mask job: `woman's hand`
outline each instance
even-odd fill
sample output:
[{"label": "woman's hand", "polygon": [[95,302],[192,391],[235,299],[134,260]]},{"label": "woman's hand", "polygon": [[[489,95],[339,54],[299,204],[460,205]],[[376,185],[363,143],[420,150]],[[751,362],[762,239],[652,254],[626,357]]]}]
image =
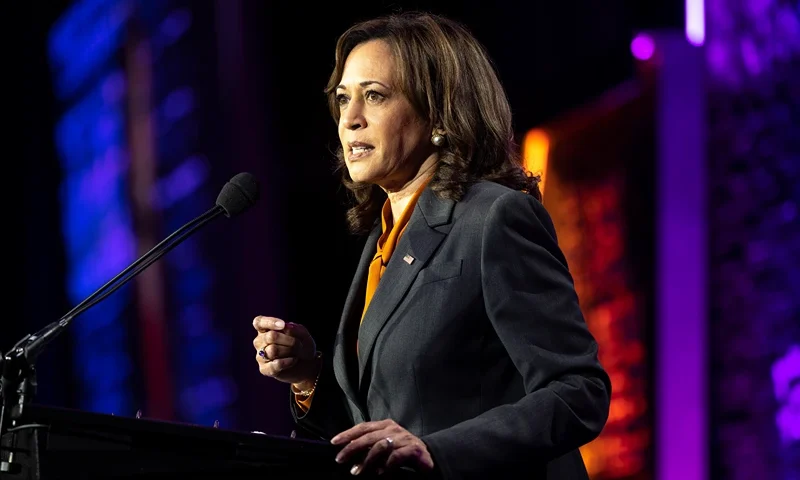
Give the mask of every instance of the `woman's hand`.
[{"label": "woman's hand", "polygon": [[385,420],[361,423],[335,436],[331,441],[334,445],[345,445],[336,457],[337,463],[343,463],[357,459],[361,461],[354,464],[351,470],[352,474],[356,475],[365,471],[371,471],[381,473],[386,470],[408,467],[420,472],[432,471],[434,465],[433,460],[424,442],[412,434],[392,420]]},{"label": "woman's hand", "polygon": [[253,326],[258,333],[253,341],[253,345],[256,350],[256,359],[261,374],[273,378],[282,382],[300,385],[313,385],[319,369],[319,363],[316,358],[316,343],[305,327],[273,317],[257,316],[253,321]]}]

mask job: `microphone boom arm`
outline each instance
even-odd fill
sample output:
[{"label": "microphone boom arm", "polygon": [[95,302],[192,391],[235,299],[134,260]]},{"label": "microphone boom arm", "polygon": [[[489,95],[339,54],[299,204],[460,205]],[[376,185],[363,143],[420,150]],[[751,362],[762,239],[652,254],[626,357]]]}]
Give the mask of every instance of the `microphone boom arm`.
[{"label": "microphone boom arm", "polygon": [[14,451],[12,447],[7,458],[2,455],[3,451],[5,434],[17,430],[8,428],[22,415],[26,404],[30,401],[36,390],[36,380],[35,361],[46,346],[65,330],[74,318],[104,299],[174,248],[199,228],[221,214],[230,217],[237,215],[251,207],[259,197],[259,183],[252,174],[242,171],[225,184],[217,197],[215,206],[182,226],[147,252],[68,312],[56,322],[51,323],[32,335],[28,334],[15,344],[10,351],[0,355],[0,472],[7,472],[20,468],[13,460]]},{"label": "microphone boom arm", "polygon": [[[0,434],[4,429],[6,412],[15,417],[19,415],[23,406],[35,392],[35,361],[47,345],[66,329],[72,320],[113,293],[141,272],[174,248],[195,231],[216,217],[226,212],[220,205],[216,205],[184,225],[151,249],[77,305],[58,320],[49,324],[32,335],[28,334],[19,341],[5,354],[0,357],[0,399],[3,403],[0,407]],[[16,410],[7,412],[11,408]]]}]

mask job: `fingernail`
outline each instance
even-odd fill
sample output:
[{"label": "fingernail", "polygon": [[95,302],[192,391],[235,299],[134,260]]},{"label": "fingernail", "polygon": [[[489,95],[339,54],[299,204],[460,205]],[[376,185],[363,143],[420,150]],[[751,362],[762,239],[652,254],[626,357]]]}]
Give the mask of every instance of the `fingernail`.
[{"label": "fingernail", "polygon": [[279,320],[274,323],[276,324],[274,324],[277,329],[283,329],[285,325],[283,321]]},{"label": "fingernail", "polygon": [[342,455],[338,455],[335,457],[335,461],[338,463],[342,463]]},{"label": "fingernail", "polygon": [[340,438],[338,435],[336,436],[335,436],[329,441],[333,444],[337,444],[339,442]]},{"label": "fingernail", "polygon": [[350,473],[353,475],[357,475],[361,472],[360,471],[361,466],[357,464],[351,468]]}]

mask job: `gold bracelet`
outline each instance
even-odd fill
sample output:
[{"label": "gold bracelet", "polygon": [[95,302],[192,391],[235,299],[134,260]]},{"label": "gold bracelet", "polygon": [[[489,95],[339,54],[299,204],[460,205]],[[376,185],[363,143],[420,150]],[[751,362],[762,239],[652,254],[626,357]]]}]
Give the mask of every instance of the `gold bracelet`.
[{"label": "gold bracelet", "polygon": [[[316,388],[322,368],[319,368],[318,372],[313,385],[310,389],[306,390],[298,390],[295,386],[295,384],[291,384],[291,390],[293,394],[307,398],[313,394]],[[314,359],[318,361],[322,356],[322,351],[317,351]]]}]

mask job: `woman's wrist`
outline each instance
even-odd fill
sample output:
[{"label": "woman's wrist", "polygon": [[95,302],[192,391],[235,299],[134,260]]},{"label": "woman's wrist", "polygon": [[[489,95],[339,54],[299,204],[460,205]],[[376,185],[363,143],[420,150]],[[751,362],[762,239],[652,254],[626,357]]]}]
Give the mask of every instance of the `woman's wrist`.
[{"label": "woman's wrist", "polygon": [[315,389],[322,367],[322,363],[321,352],[317,351],[313,361],[313,368],[311,376],[305,380],[291,384],[291,388],[294,394],[304,396],[309,396]]},{"label": "woman's wrist", "polygon": [[315,386],[315,382],[313,381],[305,381],[298,383],[291,383],[292,392],[298,395],[308,396],[313,390]]}]

